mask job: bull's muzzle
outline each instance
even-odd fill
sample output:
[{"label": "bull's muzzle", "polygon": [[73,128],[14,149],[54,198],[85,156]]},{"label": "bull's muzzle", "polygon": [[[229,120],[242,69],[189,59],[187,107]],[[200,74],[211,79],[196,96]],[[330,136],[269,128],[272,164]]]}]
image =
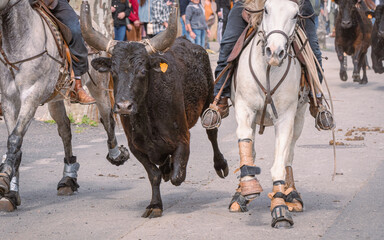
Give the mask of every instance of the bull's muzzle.
[{"label": "bull's muzzle", "polygon": [[135,106],[131,101],[125,100],[126,101],[117,102],[115,103],[114,108],[114,113],[119,114],[127,114],[127,115],[131,114],[135,114],[137,112],[137,108]]}]

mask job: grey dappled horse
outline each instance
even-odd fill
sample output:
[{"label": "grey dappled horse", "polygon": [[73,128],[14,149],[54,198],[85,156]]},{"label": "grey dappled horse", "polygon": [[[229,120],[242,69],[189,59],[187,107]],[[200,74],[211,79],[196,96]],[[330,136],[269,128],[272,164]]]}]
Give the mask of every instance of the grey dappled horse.
[{"label": "grey dappled horse", "polygon": [[[6,57],[11,63],[31,59],[14,65],[16,69],[0,62],[0,79],[1,99],[5,121],[8,131],[8,137],[6,159],[0,166],[0,211],[13,211],[20,203],[19,190],[18,186],[19,170],[22,154],[21,149],[24,136],[39,105],[46,103],[54,91],[61,67],[61,59],[54,39],[48,27],[35,10],[32,9],[28,0],[0,0],[0,8],[2,40],[2,47]],[[109,151],[107,158],[113,164],[120,165],[130,157],[128,151],[124,146],[119,147],[114,133],[115,124],[108,92],[108,85],[109,75],[98,73],[92,69],[90,73],[95,83],[89,82],[87,86],[97,103],[103,124],[108,136],[107,142]],[[67,117],[62,95],[58,94],[55,98],[48,103],[49,112],[57,124],[59,134],[63,141],[65,156],[63,177],[58,184],[58,194],[69,195],[76,191],[78,187],[76,179],[79,166],[72,152],[70,121]]]}]

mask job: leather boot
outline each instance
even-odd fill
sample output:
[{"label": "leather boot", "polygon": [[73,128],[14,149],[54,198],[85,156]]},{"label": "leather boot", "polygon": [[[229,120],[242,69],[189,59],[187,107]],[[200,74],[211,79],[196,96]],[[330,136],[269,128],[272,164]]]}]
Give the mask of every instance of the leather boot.
[{"label": "leather boot", "polygon": [[228,97],[222,97],[219,101],[217,105],[218,106],[218,110],[220,114],[222,119],[227,117],[229,114],[229,108],[228,101]]},{"label": "leather boot", "polygon": [[314,102],[313,97],[309,97],[310,101],[310,105],[309,109],[310,113],[315,119],[315,126],[318,130],[322,129],[323,130],[330,130],[334,128],[335,126],[332,113],[327,109],[325,105],[323,105],[322,100],[323,97],[316,97],[317,105],[316,107]]},{"label": "leather boot", "polygon": [[81,79],[75,79],[75,86],[73,91],[71,95],[71,102],[78,103],[85,105],[93,104],[97,102],[96,101],[93,97],[89,96],[83,88],[82,86]]}]

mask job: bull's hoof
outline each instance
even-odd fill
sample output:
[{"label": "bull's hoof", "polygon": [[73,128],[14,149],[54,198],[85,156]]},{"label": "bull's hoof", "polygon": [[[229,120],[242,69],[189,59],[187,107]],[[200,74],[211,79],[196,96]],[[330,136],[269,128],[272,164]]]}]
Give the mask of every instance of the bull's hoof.
[{"label": "bull's hoof", "polygon": [[16,208],[16,207],[9,199],[5,198],[1,198],[0,201],[0,212],[13,212]]},{"label": "bull's hoof", "polygon": [[60,196],[70,196],[74,194],[74,192],[71,187],[62,187],[57,190],[57,195]]},{"label": "bull's hoof", "polygon": [[364,85],[368,83],[368,81],[366,77],[364,78],[363,76],[363,79],[358,83]]},{"label": "bull's hoof", "polygon": [[4,173],[0,173],[0,196],[5,196],[3,195],[9,193],[10,187],[10,178],[8,174]]},{"label": "bull's hoof", "polygon": [[379,74],[384,73],[384,67],[377,67],[373,66],[373,68],[374,72]]},{"label": "bull's hoof", "polygon": [[343,81],[347,81],[348,77],[347,72],[345,71],[340,71],[339,76],[340,74],[340,79]]},{"label": "bull's hoof", "polygon": [[155,205],[149,205],[146,209],[142,216],[144,218],[154,218],[161,217],[162,215],[163,210],[159,207]]},{"label": "bull's hoof", "polygon": [[129,158],[129,150],[122,145],[120,147],[119,145],[120,155],[116,158],[115,159],[110,157],[109,154],[107,154],[106,159],[112,164],[118,166],[123,165]]},{"label": "bull's hoof", "polygon": [[294,223],[290,212],[289,211],[287,206],[283,205],[279,205],[274,208],[271,213],[272,217],[272,221],[271,226],[278,229],[287,229],[292,227]]},{"label": "bull's hoof", "polygon": [[171,183],[176,186],[177,186],[181,185],[182,181],[183,183],[186,177],[186,169],[182,167],[177,166],[176,167],[174,163],[173,165],[173,169],[171,175]]},{"label": "bull's hoof", "polygon": [[223,157],[224,156],[220,156],[222,157],[218,164],[216,164],[216,160],[214,166],[214,167],[217,174],[220,178],[224,178],[228,176],[229,170],[227,162]]},{"label": "bull's hoof", "polygon": [[353,73],[352,78],[353,78],[353,82],[359,82],[360,83],[361,82],[360,75],[359,73]]}]

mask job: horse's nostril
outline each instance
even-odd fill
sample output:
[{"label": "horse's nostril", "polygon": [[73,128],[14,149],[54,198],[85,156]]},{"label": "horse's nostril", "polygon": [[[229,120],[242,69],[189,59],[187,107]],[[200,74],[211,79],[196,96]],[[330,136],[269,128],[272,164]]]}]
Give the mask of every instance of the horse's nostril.
[{"label": "horse's nostril", "polygon": [[280,57],[278,58],[283,58],[285,54],[285,51],[283,50],[281,50],[278,56]]},{"label": "horse's nostril", "polygon": [[267,47],[266,49],[266,53],[269,58],[272,54],[270,47]]},{"label": "horse's nostril", "polygon": [[130,104],[127,106],[127,110],[132,110],[132,106],[133,108],[132,104]]}]

